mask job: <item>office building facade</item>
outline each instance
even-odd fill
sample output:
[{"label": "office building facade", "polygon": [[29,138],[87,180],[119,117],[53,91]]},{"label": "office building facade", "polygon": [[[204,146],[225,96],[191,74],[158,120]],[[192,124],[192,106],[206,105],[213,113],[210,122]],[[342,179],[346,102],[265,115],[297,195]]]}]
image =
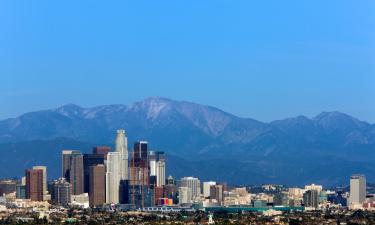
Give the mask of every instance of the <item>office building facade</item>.
[{"label": "office building facade", "polygon": [[350,192],[349,203],[350,205],[361,204],[365,202],[366,196],[366,179],[364,175],[360,174],[355,174],[350,177]]},{"label": "office building facade", "polygon": [[105,167],[102,163],[98,165],[90,166],[90,170],[89,175],[90,179],[89,198],[90,206],[94,207],[98,206],[102,206],[105,202],[106,192],[105,190],[106,186],[106,176],[105,178],[106,172]]},{"label": "office building facade", "polygon": [[55,204],[67,207],[71,201],[71,184],[68,182],[67,182],[65,178],[59,178],[59,179],[54,181],[52,185],[53,186],[51,195],[52,201]]},{"label": "office building facade", "polygon": [[200,180],[198,178],[192,177],[184,177],[181,179],[181,183],[180,186],[182,187],[186,187],[190,188],[191,192],[191,196],[192,200],[196,199],[196,198],[200,197],[201,191],[200,184]]},{"label": "office building facade", "polygon": [[39,169],[27,169],[25,175],[26,173],[26,198],[31,200],[32,201],[43,201],[43,170]]}]

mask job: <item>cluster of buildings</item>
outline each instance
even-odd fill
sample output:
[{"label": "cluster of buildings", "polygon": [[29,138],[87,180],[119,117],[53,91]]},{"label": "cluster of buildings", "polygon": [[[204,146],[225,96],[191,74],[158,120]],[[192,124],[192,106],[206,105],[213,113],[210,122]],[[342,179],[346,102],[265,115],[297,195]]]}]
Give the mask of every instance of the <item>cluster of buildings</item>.
[{"label": "cluster of buildings", "polygon": [[92,153],[84,154],[75,150],[63,150],[61,155],[62,169],[61,177],[52,181],[47,181],[47,168],[43,166],[35,166],[25,171],[25,175],[20,181],[9,179],[0,180],[0,203],[12,204],[18,207],[29,207],[48,208],[52,205],[66,208],[73,206],[84,208],[90,207],[95,208],[108,207],[113,209],[117,207],[137,209],[148,211],[156,210],[160,207],[168,207],[203,208],[209,210],[251,210],[298,210],[317,210],[335,207],[347,207],[351,209],[370,209],[375,208],[375,197],[366,193],[366,179],[364,175],[353,175],[350,179],[350,192],[341,189],[333,190],[324,190],[322,186],[313,184],[300,188],[295,187],[289,188],[279,185],[264,185],[260,187],[235,187],[229,188],[227,184],[213,181],[201,182],[197,177],[183,177],[176,181],[172,176],[166,177],[166,161],[164,152],[158,151],[149,151],[147,141],[136,141],[129,155],[128,144],[125,130],[118,130],[114,150],[106,146],[100,146],[94,147]]}]

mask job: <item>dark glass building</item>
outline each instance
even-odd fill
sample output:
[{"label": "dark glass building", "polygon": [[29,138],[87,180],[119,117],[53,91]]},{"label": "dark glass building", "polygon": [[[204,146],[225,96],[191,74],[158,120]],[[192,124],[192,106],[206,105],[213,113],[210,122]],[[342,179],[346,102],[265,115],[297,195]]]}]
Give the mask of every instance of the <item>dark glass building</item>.
[{"label": "dark glass building", "polygon": [[54,181],[52,185],[52,189],[51,196],[52,202],[57,205],[66,206],[71,202],[71,187],[70,183],[65,180],[65,178],[61,178],[59,179]]},{"label": "dark glass building", "polygon": [[90,193],[90,167],[97,165],[104,164],[104,163],[106,156],[105,154],[84,154],[83,156],[83,160],[84,178],[84,192],[86,193]]}]

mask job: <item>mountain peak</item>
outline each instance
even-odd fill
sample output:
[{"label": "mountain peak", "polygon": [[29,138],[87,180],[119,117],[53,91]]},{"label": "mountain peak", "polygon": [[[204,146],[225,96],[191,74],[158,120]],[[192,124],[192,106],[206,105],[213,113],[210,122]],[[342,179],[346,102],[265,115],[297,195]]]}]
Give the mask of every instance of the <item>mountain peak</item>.
[{"label": "mountain peak", "polygon": [[355,121],[357,122],[358,120],[344,113],[342,113],[338,111],[333,111],[331,112],[323,112],[319,114],[316,117],[312,118],[316,121],[323,121],[321,122],[327,121],[325,122],[332,121]]},{"label": "mountain peak", "polygon": [[141,102],[172,102],[174,101],[168,98],[157,96],[152,96],[147,98],[146,98],[140,101]]},{"label": "mountain peak", "polygon": [[364,122],[363,122],[359,120],[344,113],[337,111],[333,111],[331,112],[323,112],[313,118],[317,123],[323,127],[327,128],[331,127],[332,128],[343,128],[341,127],[351,128],[360,127],[368,123]]},{"label": "mountain peak", "polygon": [[63,115],[68,117],[72,117],[80,115],[82,112],[83,108],[75,104],[71,103],[64,105],[54,110],[54,111],[59,113]]},{"label": "mountain peak", "polygon": [[131,105],[129,109],[133,111],[143,111],[147,114],[147,119],[156,119],[160,114],[163,110],[167,110],[171,108],[171,103],[174,101],[169,99],[160,97],[150,97],[135,103]]}]

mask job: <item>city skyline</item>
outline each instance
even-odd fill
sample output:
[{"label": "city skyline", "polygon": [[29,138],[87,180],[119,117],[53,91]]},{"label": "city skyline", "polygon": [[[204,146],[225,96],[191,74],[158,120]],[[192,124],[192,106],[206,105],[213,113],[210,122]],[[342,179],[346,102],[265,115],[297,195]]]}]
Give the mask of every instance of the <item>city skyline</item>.
[{"label": "city skyline", "polygon": [[301,225],[375,224],[375,0],[317,0],[313,1],[277,0],[257,1],[199,0],[183,1],[167,0],[153,1],[137,0],[89,1],[11,0],[0,3],[0,224],[109,224],[150,225],[173,224],[242,225],[246,224]]},{"label": "city skyline", "polygon": [[[38,165],[24,171],[26,176],[14,183],[9,180],[0,179],[0,191],[4,194],[11,194],[13,187],[20,200],[29,199],[33,202],[49,202],[66,207],[73,205],[85,208],[90,207],[102,207],[106,205],[127,205],[144,208],[156,206],[173,206],[186,207],[198,202],[202,203],[206,209],[224,206],[231,207],[233,199],[228,193],[229,187],[226,182],[206,181],[202,183],[199,178],[190,176],[181,177],[177,186],[176,180],[171,176],[166,177],[165,170],[166,164],[164,152],[148,150],[148,141],[136,141],[126,168],[123,167],[123,155],[124,145],[127,141],[124,129],[118,129],[115,141],[115,148],[112,152],[109,146],[94,146],[91,154],[84,154],[75,150],[61,150],[61,177],[51,180],[47,178],[47,167]],[[372,207],[371,195],[367,196],[367,184],[365,174],[352,174],[350,178],[349,192],[343,195],[342,191],[343,187],[335,187],[334,192],[314,183],[300,187],[288,187],[281,184],[263,184],[261,188],[274,194],[272,202],[272,209],[282,206],[294,210],[321,210],[326,203],[333,204],[337,201],[340,207],[347,207],[351,209],[360,209]],[[254,210],[267,208],[267,201],[264,197],[265,193],[261,192],[252,202],[246,187],[253,187],[248,183],[247,186],[231,186],[232,192],[237,194],[238,202],[245,201],[245,205],[251,202]],[[287,198],[282,192],[272,193],[278,189],[283,190],[288,189],[289,193]],[[343,198],[347,199],[345,205],[341,205]],[[124,169],[128,170],[128,175],[124,175]],[[87,167],[90,173],[86,176]],[[332,196],[329,201],[328,195]],[[235,203],[236,206],[242,203]]]}]

